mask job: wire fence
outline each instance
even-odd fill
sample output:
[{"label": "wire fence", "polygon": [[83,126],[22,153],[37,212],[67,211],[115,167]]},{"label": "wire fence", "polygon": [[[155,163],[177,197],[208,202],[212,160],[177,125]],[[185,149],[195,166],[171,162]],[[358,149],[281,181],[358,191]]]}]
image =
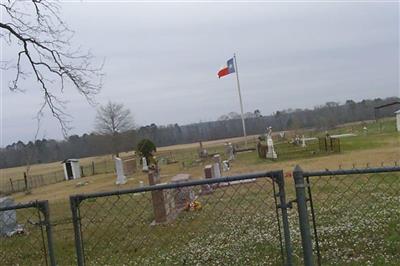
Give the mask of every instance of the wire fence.
[{"label": "wire fence", "polygon": [[[2,178],[2,181],[0,183],[0,195],[7,195],[18,192],[28,191],[32,189],[65,181],[65,174],[63,169],[58,171],[51,172],[40,174],[31,175],[27,176],[24,172],[22,178]],[[96,162],[92,161],[90,164],[81,166],[81,177],[96,175],[97,174],[102,174],[113,173],[115,170],[113,161],[109,160],[104,160]]]},{"label": "wire fence", "polygon": [[85,177],[86,176],[90,176],[98,174],[102,174],[113,173],[115,172],[115,168],[114,163],[112,160],[102,160],[104,161],[100,161],[96,162],[92,161],[91,164],[81,166],[81,176]]},{"label": "wire fence", "polygon": [[139,189],[100,194],[93,194],[71,197],[71,205],[75,227],[76,244],[79,265],[92,265],[136,264],[140,265],[159,264],[215,264],[236,265],[253,264],[260,260],[269,262],[273,265],[284,263],[282,238],[281,240],[282,224],[277,211],[277,195],[273,172],[256,175],[244,176],[214,180],[193,181],[186,183],[153,186]]},{"label": "wire fence", "polygon": [[[52,209],[50,222],[47,202],[37,202],[0,208],[0,230],[5,231],[6,217],[13,217],[15,232],[11,235],[1,234],[0,259],[3,265],[74,265],[146,265],[153,264],[173,265],[322,265],[398,265],[400,258],[400,166],[330,171],[306,172],[297,166],[292,174],[283,175],[283,170],[226,177],[158,184],[139,188],[71,196],[69,204],[62,202]],[[158,174],[150,171],[149,180],[159,180]]]},{"label": "wire fence", "polygon": [[298,169],[297,175],[299,179],[304,178],[303,183],[296,183],[297,189],[307,188],[297,196],[297,202],[301,198],[306,199],[307,203],[306,208],[300,212],[304,213],[300,226],[305,232],[302,240],[309,243],[304,247],[306,265],[313,263],[320,265],[396,265],[400,260],[400,167],[386,167],[382,168],[373,168],[315,172],[303,172]]},{"label": "wire fence", "polygon": [[5,204],[9,198],[3,198],[1,202],[0,213],[0,260],[3,265],[55,265],[51,228],[49,218],[48,201],[38,201],[25,204],[9,204]]}]

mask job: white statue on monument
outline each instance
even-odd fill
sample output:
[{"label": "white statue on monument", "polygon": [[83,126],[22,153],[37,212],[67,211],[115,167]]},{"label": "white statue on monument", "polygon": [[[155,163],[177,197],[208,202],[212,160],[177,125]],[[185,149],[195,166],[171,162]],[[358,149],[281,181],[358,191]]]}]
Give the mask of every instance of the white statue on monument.
[{"label": "white statue on monument", "polygon": [[277,159],[277,155],[274,149],[274,147],[272,137],[272,127],[270,126],[268,127],[267,128],[267,146],[268,152],[267,150],[266,158],[271,159]]}]

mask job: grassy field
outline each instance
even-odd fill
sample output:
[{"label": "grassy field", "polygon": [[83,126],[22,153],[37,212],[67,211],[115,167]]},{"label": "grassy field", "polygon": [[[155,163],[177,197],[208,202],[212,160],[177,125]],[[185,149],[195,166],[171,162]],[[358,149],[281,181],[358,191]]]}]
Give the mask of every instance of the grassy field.
[{"label": "grassy field", "polygon": [[[202,205],[202,210],[181,213],[174,222],[167,225],[149,226],[153,218],[150,193],[107,197],[84,201],[81,206],[82,221],[85,250],[89,265],[112,265],[125,263],[125,265],[169,264],[228,265],[280,265],[281,259],[278,224],[271,180],[262,178],[253,183],[217,189],[213,194],[200,196],[198,200]],[[312,178],[311,181],[323,262],[328,265],[387,265],[400,260],[400,214],[398,209],[400,189],[399,174],[382,174],[349,177],[323,178]],[[316,170],[373,166],[392,165],[400,159],[400,134],[394,131],[394,120],[385,120],[381,131],[379,124],[368,124],[368,134],[363,133],[362,124],[354,124],[332,130],[331,134],[354,132],[358,136],[341,139],[342,152],[335,154],[313,152],[314,144],[305,149],[280,142],[276,144],[279,160],[275,161],[259,159],[256,152],[239,153],[227,175],[281,169],[289,173],[297,163],[305,170]],[[19,193],[12,195],[18,203],[39,199],[46,199],[50,201],[51,215],[56,252],[59,265],[75,265],[75,257],[71,213],[68,199],[70,195],[76,194],[123,189],[137,187],[140,181],[147,183],[147,175],[139,172],[131,176],[125,186],[116,186],[114,174],[102,174],[50,185],[34,189],[31,194]],[[17,214],[20,223],[27,226],[29,234],[11,238],[1,243],[1,251],[18,259],[10,264],[26,265],[41,264],[36,259],[39,251],[30,252],[40,239],[40,231],[27,221],[35,214],[20,209]],[[179,163],[161,165],[161,182],[167,182],[178,173],[190,173],[194,179],[203,177],[203,166],[209,162],[196,162],[197,144],[159,149],[157,157],[174,157]],[[297,210],[289,210],[296,265],[301,262],[301,245],[298,229]],[[288,200],[294,199],[294,188],[291,176],[285,179]],[[210,152],[224,152],[223,141],[206,145]],[[307,137],[325,133],[304,132]],[[199,191],[200,187],[194,187],[193,191]],[[42,166],[48,170],[53,166]],[[83,186],[76,185],[85,182]]]}]

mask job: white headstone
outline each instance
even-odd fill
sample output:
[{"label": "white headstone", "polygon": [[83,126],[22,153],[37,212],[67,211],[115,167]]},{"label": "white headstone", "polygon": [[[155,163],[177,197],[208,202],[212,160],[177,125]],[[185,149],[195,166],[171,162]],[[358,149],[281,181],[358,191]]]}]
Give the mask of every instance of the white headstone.
[{"label": "white headstone", "polygon": [[213,157],[214,165],[213,163],[214,167],[213,166],[214,170],[214,178],[218,178],[222,176],[221,173],[222,168],[221,163],[221,156],[219,154],[215,154]]},{"label": "white headstone", "polygon": [[114,158],[115,163],[115,167],[117,175],[117,177],[116,184],[119,185],[125,184],[127,181],[127,179],[125,175],[124,174],[123,167],[123,163],[121,159],[117,157]]},{"label": "white headstone", "polygon": [[304,134],[302,137],[302,142],[301,146],[304,147],[306,147],[306,144]]},{"label": "white headstone", "polygon": [[396,116],[396,123],[397,131],[400,132],[400,110],[398,110],[395,112]]},{"label": "white headstone", "polygon": [[277,155],[274,149],[273,142],[273,141],[270,135],[268,135],[267,140],[268,152],[267,150],[266,158],[272,159],[276,159],[277,157]]},{"label": "white headstone", "polygon": [[365,125],[363,128],[364,135],[367,135],[368,131],[368,129]]},{"label": "white headstone", "polygon": [[229,149],[229,153],[228,160],[230,161],[235,160],[235,154],[233,152],[233,147],[232,143],[229,143],[228,145]]},{"label": "white headstone", "polygon": [[214,168],[213,166],[214,174],[214,178],[218,178],[221,177],[221,173],[220,164],[218,163],[214,163]]},{"label": "white headstone", "polygon": [[225,172],[230,170],[229,160],[228,162],[228,160],[224,160],[222,163],[224,173]]},{"label": "white headstone", "polygon": [[[9,211],[4,211],[0,212],[0,236],[10,236],[14,234],[18,228],[16,218],[16,211],[14,210],[7,210]],[[14,202],[12,198],[8,197],[2,197],[4,198],[0,198],[0,208],[2,207],[6,207],[14,205]]]},{"label": "white headstone", "polygon": [[147,171],[149,170],[146,158],[144,156],[142,159],[142,164],[143,168],[142,166],[142,171],[148,172]]},{"label": "white headstone", "polygon": [[228,143],[226,146],[226,155],[229,161],[233,160],[235,159],[234,150],[232,143]]}]

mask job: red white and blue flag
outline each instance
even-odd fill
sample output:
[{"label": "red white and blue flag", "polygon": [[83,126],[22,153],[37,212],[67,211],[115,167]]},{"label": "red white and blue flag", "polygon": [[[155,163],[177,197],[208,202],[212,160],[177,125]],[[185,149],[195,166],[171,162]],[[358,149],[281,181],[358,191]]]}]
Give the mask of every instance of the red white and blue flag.
[{"label": "red white and blue flag", "polygon": [[234,61],[234,59],[232,58],[227,61],[227,65],[222,68],[218,71],[218,77],[220,78],[227,75],[235,72]]}]

